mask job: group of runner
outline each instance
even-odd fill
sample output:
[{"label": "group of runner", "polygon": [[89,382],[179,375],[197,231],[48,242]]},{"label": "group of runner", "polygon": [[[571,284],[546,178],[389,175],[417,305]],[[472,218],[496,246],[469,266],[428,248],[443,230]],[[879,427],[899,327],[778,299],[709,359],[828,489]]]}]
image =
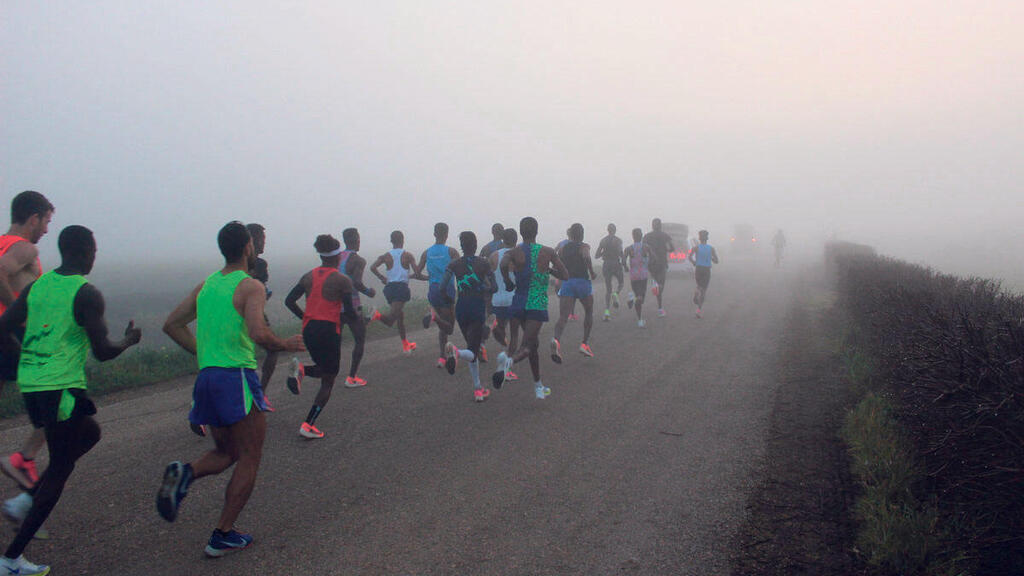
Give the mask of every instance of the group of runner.
[{"label": "group of runner", "polygon": [[[426,281],[431,312],[423,319],[424,327],[438,326],[438,365],[454,375],[459,362],[468,364],[477,403],[490,396],[480,377],[480,363],[488,360],[484,342],[491,337],[502,346],[490,382],[495,389],[516,378],[513,365],[528,360],[536,398],[545,399],[552,391],[541,381],[540,331],[548,316],[550,278],[558,281],[559,316],[550,345],[552,360],[562,363],[560,339],[578,301],[584,309],[584,325],[580,353],[593,358],[589,340],[593,324],[593,281],[596,275],[582,224],[573,224],[558,249],[537,244],[538,220],[525,216],[516,230],[495,223],[491,240],[478,252],[477,236],[468,230],[459,234],[460,253],[447,245],[449,227],[441,222],[434,226],[435,243],[417,258],[405,249],[401,231],[391,233],[392,249],[378,257],[369,269],[382,283],[389,310],[364,316],[358,294],[374,297],[376,291],[361,282],[367,263],[358,253],[361,238],[355,228],[344,229],[341,241],[326,233],[313,242],[320,265],[300,277],[285,299],[285,306],[302,321],[302,334],[283,339],[274,333],[266,316],[268,266],[260,256],[267,240],[263,226],[232,221],[221,228],[216,239],[225,265],[196,286],[166,319],[163,331],[185,350],[197,356],[198,368],[188,420],[196,434],[212,436],[213,446],[193,460],[167,464],[155,503],[161,517],[174,522],[194,480],[232,470],[219,519],[204,550],[212,558],[247,547],[253,539],[233,527],[255,486],[266,430],[265,412],[274,411],[264,392],[280,352],[308,352],[313,362],[308,365],[291,358],[286,387],[301,394],[303,378],[318,378],[321,386],[298,433],[307,439],[325,436],[314,424],[327,403],[341,368],[341,328],[348,326],[355,339],[346,387],[365,386],[358,374],[368,322],[397,325],[403,352],[410,355],[418,346],[407,335],[403,307],[411,300],[410,279]],[[141,340],[141,331],[129,322],[120,341],[109,341],[101,292],[85,279],[95,262],[96,242],[91,230],[77,225],[63,228],[58,241],[62,264],[44,275],[35,245],[46,233],[55,208],[41,193],[24,191],[12,201],[12,225],[0,244],[0,383],[17,381],[34,431],[19,451],[1,460],[0,469],[16,481],[23,493],[4,502],[3,514],[17,526],[17,534],[0,560],[0,574],[47,575],[49,567],[28,562],[22,553],[33,537],[45,537],[44,525],[77,461],[100,440],[95,407],[86,394],[85,362],[90,351],[100,361],[110,360]],[[653,281],[659,316],[666,316],[662,303],[671,240],[655,218],[650,234],[634,228],[631,245],[624,247],[611,224],[594,257],[601,258],[606,284],[605,321],[618,306],[625,269],[630,276],[629,304],[635,311],[639,327],[646,326],[642,311],[649,278]],[[700,244],[690,255],[697,269],[696,314],[700,316],[712,264],[719,261],[703,230]],[[50,454],[48,468],[39,476],[33,461],[45,441]],[[457,324],[467,345],[461,349],[448,339]],[[262,368],[256,361],[256,345],[268,352]]]}]

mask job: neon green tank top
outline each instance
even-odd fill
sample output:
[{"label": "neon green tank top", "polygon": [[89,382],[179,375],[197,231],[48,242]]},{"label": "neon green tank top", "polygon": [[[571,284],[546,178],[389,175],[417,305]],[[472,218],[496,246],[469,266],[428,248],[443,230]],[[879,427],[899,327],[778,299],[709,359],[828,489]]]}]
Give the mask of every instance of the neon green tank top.
[{"label": "neon green tank top", "polygon": [[73,388],[86,388],[87,382],[84,368],[91,345],[84,328],[77,323],[74,317],[74,301],[78,291],[88,282],[82,275],[62,275],[52,271],[41,276],[34,282],[28,295],[26,329],[18,369],[18,388],[24,393],[59,390]]},{"label": "neon green tank top", "polygon": [[198,365],[200,369],[211,367],[256,369],[255,346],[248,333],[244,319],[238,312],[232,302],[237,286],[245,279],[250,277],[243,271],[236,271],[224,276],[219,270],[208,277],[197,297],[197,328],[196,332]]}]

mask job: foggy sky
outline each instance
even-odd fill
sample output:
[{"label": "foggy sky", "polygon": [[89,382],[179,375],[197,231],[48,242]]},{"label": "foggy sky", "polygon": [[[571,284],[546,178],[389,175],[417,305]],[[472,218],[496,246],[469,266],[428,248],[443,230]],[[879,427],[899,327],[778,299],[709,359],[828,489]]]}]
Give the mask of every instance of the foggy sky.
[{"label": "foggy sky", "polygon": [[56,231],[74,222],[96,230],[102,256],[123,263],[167,257],[216,259],[215,232],[227,220],[259,221],[269,229],[268,257],[311,253],[314,235],[358,225],[367,244],[383,246],[391,229],[403,229],[414,252],[426,248],[434,221],[484,234],[495,220],[513,224],[524,214],[539,217],[542,240],[557,242],[568,223],[581,220],[594,241],[611,220],[624,232],[658,217],[712,230],[712,243],[725,241],[735,223],[750,222],[766,239],[780,226],[798,246],[833,236],[873,244],[884,252],[952,271],[1022,278],[1022,155],[1024,141],[1024,2],[752,1],[704,2],[346,2],[245,2],[3,2],[0,18],[0,203],[26,188],[44,192],[57,207],[51,234],[40,243],[44,262],[56,262]]}]

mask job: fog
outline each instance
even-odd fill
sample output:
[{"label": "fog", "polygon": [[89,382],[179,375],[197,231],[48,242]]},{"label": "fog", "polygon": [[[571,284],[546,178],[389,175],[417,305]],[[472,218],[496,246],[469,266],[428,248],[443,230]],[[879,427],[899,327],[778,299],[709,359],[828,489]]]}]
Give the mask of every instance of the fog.
[{"label": "fog", "polygon": [[1021,183],[1024,139],[1024,5],[1020,2],[579,2],[525,1],[501,4],[468,1],[311,3],[309,2],[4,2],[0,21],[0,200],[29,188],[45,193],[57,207],[51,232],[40,244],[43,263],[56,265],[56,231],[73,222],[94,228],[101,246],[97,272],[216,266],[215,232],[227,220],[259,221],[268,228],[268,261],[298,265],[311,259],[314,235],[358,225],[369,257],[397,227],[417,253],[428,245],[435,220],[485,235],[491,223],[535,215],[541,222],[541,241],[555,243],[570,222],[581,221],[594,242],[610,220],[623,232],[657,218],[711,230],[711,244],[726,242],[735,224],[751,223],[765,241],[782,227],[793,249],[813,256],[828,237],[868,243],[883,252],[951,272],[1004,278],[1010,286],[1024,287]]}]

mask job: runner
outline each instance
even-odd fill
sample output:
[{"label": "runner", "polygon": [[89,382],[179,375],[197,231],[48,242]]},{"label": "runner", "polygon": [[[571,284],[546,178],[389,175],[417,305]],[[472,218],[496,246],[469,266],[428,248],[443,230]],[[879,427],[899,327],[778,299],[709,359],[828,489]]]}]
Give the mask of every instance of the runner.
[{"label": "runner", "polygon": [[783,252],[786,246],[786,239],[781,229],[778,229],[771,242],[774,248],[775,262],[775,268],[781,267]]},{"label": "runner", "polygon": [[[264,253],[265,245],[265,228],[259,223],[248,223],[246,227],[252,237],[256,256],[253,268],[249,271],[249,275],[263,283],[267,301],[272,296],[272,292],[267,285],[269,278],[269,270],[267,262],[259,256]],[[275,371],[279,355],[277,351],[265,350],[265,357],[261,369],[260,381],[264,392],[264,400],[272,413],[274,409],[266,393],[266,389]],[[264,315],[268,325],[270,320]]]},{"label": "runner", "polygon": [[461,331],[466,341],[467,348],[460,350],[451,342],[446,343],[446,367],[450,375],[454,373],[459,360],[468,361],[474,388],[474,398],[476,402],[482,402],[488,398],[490,392],[481,385],[479,374],[479,359],[481,359],[481,343],[485,332],[486,312],[486,304],[495,290],[492,272],[487,259],[476,256],[477,244],[476,235],[470,231],[463,231],[458,238],[464,255],[448,265],[440,283],[440,294],[444,298],[453,282],[457,286],[458,300],[455,309],[455,316]]},{"label": "runner", "polygon": [[563,283],[558,292],[559,300],[559,319],[554,326],[554,335],[550,343],[552,360],[558,364],[562,363],[560,340],[569,317],[570,312],[578,299],[582,303],[584,311],[583,340],[578,350],[586,357],[594,356],[588,342],[593,323],[593,309],[592,280],[596,278],[590,255],[590,246],[583,242],[584,230],[582,224],[574,223],[569,229],[569,241],[558,251],[558,255],[568,271],[568,278]]},{"label": "runner", "polygon": [[[86,394],[85,366],[90,349],[98,361],[111,360],[140,341],[141,331],[129,321],[123,340],[117,343],[110,342],[104,316],[104,302],[101,292],[85,279],[92,269],[96,254],[95,238],[88,228],[73,225],[64,229],[57,240],[63,264],[59,268],[42,276],[25,288],[0,321],[0,340],[6,353],[16,355],[21,347],[17,381],[32,425],[44,431],[50,455],[49,464],[39,481],[30,507],[22,522],[17,535],[0,560],[0,568],[11,574],[48,574],[49,567],[33,565],[21,554],[57,503],[78,459],[85,455],[100,440],[100,427],[92,417],[97,410]],[[24,337],[19,344],[17,336],[23,327]]]},{"label": "runner", "polygon": [[707,230],[700,230],[698,234],[700,242],[696,249],[692,251],[689,257],[691,261],[695,266],[695,277],[697,288],[695,291],[693,301],[696,306],[696,318],[702,318],[702,308],[706,294],[710,279],[712,264],[718,264],[719,260],[715,249],[707,243],[709,234]]},{"label": "runner", "polygon": [[[557,254],[570,240],[570,230],[566,228],[566,236],[556,245],[554,249]],[[578,319],[575,313],[575,300],[568,316],[569,321],[575,321]],[[561,290],[562,280],[555,278],[554,286],[556,293]]]},{"label": "runner", "polygon": [[494,223],[491,228],[493,239],[485,245],[480,251],[480,257],[487,259],[489,259],[492,253],[498,250],[503,246],[504,226],[500,223]]},{"label": "runner", "polygon": [[[403,248],[404,244],[404,234],[400,231],[396,230],[391,233],[390,239],[393,245],[393,249],[377,258],[371,268],[371,272],[384,284],[383,293],[389,306],[389,312],[385,315],[376,310],[371,319],[379,321],[390,327],[397,322],[403,353],[409,356],[416,348],[416,343],[408,341],[405,324],[404,305],[411,300],[411,293],[409,287],[410,270],[415,269],[415,257]],[[381,273],[378,268],[382,265],[386,267],[386,276]]]},{"label": "runner", "polygon": [[[346,248],[340,254],[339,271],[349,277],[356,291],[372,298],[376,295],[376,291],[364,285],[362,280],[366,265],[366,260],[357,254],[361,241],[357,228],[348,228],[343,231],[343,240]],[[366,326],[368,320],[364,315],[359,294],[355,294],[353,298],[353,305],[357,316],[353,319],[342,317],[342,323],[348,326],[353,335],[354,343],[349,373],[345,381],[345,387],[350,388],[365,386],[367,382],[357,374],[364,353]]]},{"label": "runner", "polygon": [[[449,263],[459,258],[458,251],[446,245],[449,231],[447,223],[439,222],[434,227],[435,244],[423,252],[416,269],[415,278],[429,281],[428,302],[434,311],[423,318],[423,325],[426,330],[432,320],[438,327],[439,357],[437,363],[438,368],[446,368],[445,351],[448,337],[454,330],[454,316],[451,304],[456,298],[455,285],[449,285],[443,295],[440,290],[440,284]],[[423,276],[423,268],[427,268],[428,276]]]},{"label": "runner", "polygon": [[[539,224],[533,217],[524,217],[519,224],[523,243],[505,253],[499,265],[506,290],[515,290],[510,310],[512,329],[523,326],[523,347],[511,355],[502,352],[498,359],[498,369],[491,377],[496,388],[507,380],[513,364],[528,357],[534,381],[535,392],[537,399],[544,399],[552,392],[541,383],[539,356],[539,332],[543,323],[548,320],[548,287],[549,275],[563,280],[569,277],[567,270],[553,249],[535,243]],[[511,277],[511,272],[515,272],[515,283]]]},{"label": "runner", "polygon": [[[608,235],[601,240],[594,257],[602,260],[602,273],[605,281],[606,291],[605,300],[604,321],[609,321],[611,317],[610,307],[619,308],[619,294],[623,286],[624,279],[623,270],[623,244],[621,239],[616,236],[616,225],[609,222],[607,229]],[[612,291],[612,279],[617,279],[617,290]]]},{"label": "runner", "polygon": [[663,318],[667,316],[662,303],[668,264],[668,253],[675,251],[671,236],[662,231],[662,223],[658,217],[652,220],[652,230],[644,237],[644,241],[651,249],[651,256],[648,262],[648,266],[651,278],[653,278],[655,284],[652,290],[657,299],[658,311],[658,316]]},{"label": "runner", "polygon": [[[294,393],[300,393],[302,377],[320,378],[320,388],[305,421],[300,426],[299,435],[312,439],[324,437],[324,433],[315,427],[315,422],[330,398],[336,378],[340,370],[341,324],[343,316],[353,322],[359,319],[352,301],[354,290],[350,279],[338,271],[342,251],[338,240],[331,235],[319,235],[313,245],[321,259],[321,266],[303,275],[286,297],[285,306],[303,322],[302,336],[307,349],[315,365],[303,367],[296,357],[292,359],[292,366],[298,365],[299,377],[288,379],[289,389]],[[297,301],[304,296],[306,303],[305,310],[298,306]]]},{"label": "runner", "polygon": [[634,243],[625,249],[623,258],[629,265],[631,285],[631,291],[629,305],[635,310],[639,327],[644,328],[646,324],[642,314],[642,306],[644,302],[649,274],[647,264],[652,252],[651,248],[643,241],[643,231],[639,228],[635,228],[632,232]]},{"label": "runner", "polygon": [[[513,292],[506,289],[504,282],[500,276],[500,263],[505,254],[510,250],[515,247],[518,237],[516,230],[510,227],[503,230],[503,246],[491,254],[489,261],[494,279],[494,284],[496,291],[491,298],[492,310],[495,316],[495,324],[491,331],[495,340],[504,347],[506,355],[514,354],[517,348],[518,340],[518,326],[506,333],[511,315],[510,307],[513,299]],[[506,377],[512,381],[519,379],[514,373],[509,372]],[[495,387],[500,389],[501,383],[495,381]]]},{"label": "runner", "polygon": [[[224,505],[217,525],[205,549],[207,556],[217,557],[248,546],[254,538],[234,530],[234,523],[244,507],[255,485],[266,431],[265,406],[256,371],[255,344],[279,351],[300,351],[304,349],[300,335],[282,341],[263,320],[265,293],[260,283],[248,276],[255,253],[250,236],[242,222],[227,223],[218,233],[218,244],[226,265],[196,287],[171,313],[164,324],[164,331],[181,347],[197,356],[200,370],[195,383],[189,420],[195,426],[210,425],[215,447],[191,463],[171,462],[166,468],[157,498],[157,510],[164,519],[173,522],[192,482],[202,477],[219,474],[235,465],[226,489]],[[194,320],[196,324],[195,335],[188,326]]]},{"label": "runner", "polygon": [[[0,315],[16,300],[22,290],[38,278],[42,272],[36,245],[47,232],[54,210],[52,204],[40,193],[33,191],[24,191],[15,196],[11,203],[11,224],[6,234],[0,237]],[[31,491],[39,479],[35,458],[47,441],[42,429],[34,428],[25,441],[20,450],[0,459],[0,470],[15,481],[24,492],[4,503],[4,513],[16,522],[21,522],[32,503]],[[19,359],[13,352],[0,351],[0,393],[6,382],[16,382]],[[21,328],[15,327],[15,336],[21,338]],[[39,537],[47,534],[44,529],[39,531]]]}]

